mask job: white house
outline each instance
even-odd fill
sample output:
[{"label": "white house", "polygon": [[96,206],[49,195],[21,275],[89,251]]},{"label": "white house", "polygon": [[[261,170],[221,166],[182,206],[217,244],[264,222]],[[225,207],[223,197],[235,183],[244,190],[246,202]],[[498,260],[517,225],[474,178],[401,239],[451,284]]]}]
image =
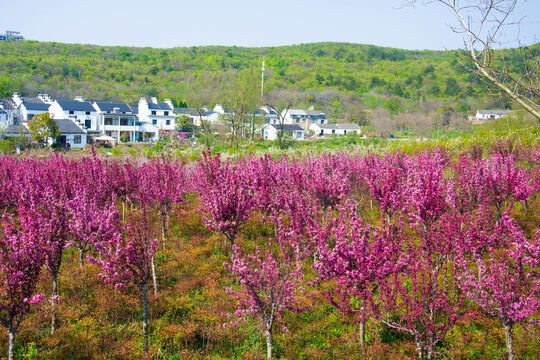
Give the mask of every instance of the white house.
[{"label": "white house", "polygon": [[[305,136],[305,130],[302,126],[295,124],[283,124],[283,128],[284,133],[285,137],[289,138],[293,140],[304,140]],[[277,140],[279,131],[282,129],[279,124],[265,124],[262,128],[263,139],[268,140]]]},{"label": "white house", "polygon": [[70,119],[76,122],[81,128],[93,130],[97,124],[97,111],[89,101],[85,101],[82,97],[77,97],[73,100],[69,99],[55,99],[49,108],[49,112],[54,119]]},{"label": "white house", "polygon": [[477,121],[481,121],[493,119],[499,119],[502,117],[513,113],[513,111],[503,110],[477,110],[477,112],[475,116],[475,120]]},{"label": "white house", "polygon": [[[152,97],[149,103],[146,98],[141,97],[138,106],[138,118],[140,123],[149,123],[161,130],[171,132],[175,130],[175,118],[174,107],[170,99],[166,99],[165,102],[158,102],[156,97]],[[156,140],[158,135],[156,134]]]},{"label": "white house", "polygon": [[205,108],[201,109],[202,110],[199,114],[199,110],[192,108],[176,108],[175,110],[179,116],[183,115],[187,116],[192,120],[194,125],[201,128],[202,122],[205,121],[213,125],[220,124],[223,118],[222,117],[226,112],[220,113],[215,111],[211,111]]},{"label": "white house", "polygon": [[[137,118],[138,112],[125,103],[117,103],[105,101],[94,101],[92,104],[97,112],[97,119],[96,126],[92,126],[89,131],[90,134],[104,134],[112,137],[120,141],[122,133],[126,133],[129,137],[129,142],[144,141],[144,137],[140,129],[140,123]],[[150,136],[151,138],[155,138],[158,130],[154,130]]]},{"label": "white house", "polygon": [[36,115],[49,112],[49,104],[45,103],[39,98],[23,97],[19,103],[17,107],[17,113],[18,121],[22,123],[26,122],[32,119]]},{"label": "white house", "polygon": [[16,113],[17,113],[15,105],[8,99],[1,99],[0,102],[0,123],[7,125],[14,125],[15,123],[16,117]]},{"label": "white house", "polygon": [[68,146],[72,148],[84,148],[87,143],[87,133],[77,124],[71,119],[56,119],[60,134],[59,139],[58,137],[57,142],[64,146]]},{"label": "white house", "polygon": [[[57,142],[64,146],[68,146],[72,148],[84,148],[87,143],[87,136],[85,131],[71,119],[58,119],[54,121],[57,123],[59,129],[60,135],[57,140]],[[23,123],[19,125],[12,125],[8,126],[4,133],[4,136],[9,137],[19,137],[21,136],[29,138],[31,135],[28,127],[28,123]],[[49,138],[47,143],[52,144],[53,139]]]},{"label": "white house", "polygon": [[316,136],[340,135],[344,135],[349,133],[361,134],[361,130],[359,126],[355,124],[313,124],[308,128],[314,132]]},{"label": "white house", "polygon": [[324,124],[328,122],[326,115],[323,111],[315,110],[287,109],[289,110],[283,110],[281,114],[286,124],[297,124],[302,126],[305,128],[309,128],[310,125],[315,124]]}]

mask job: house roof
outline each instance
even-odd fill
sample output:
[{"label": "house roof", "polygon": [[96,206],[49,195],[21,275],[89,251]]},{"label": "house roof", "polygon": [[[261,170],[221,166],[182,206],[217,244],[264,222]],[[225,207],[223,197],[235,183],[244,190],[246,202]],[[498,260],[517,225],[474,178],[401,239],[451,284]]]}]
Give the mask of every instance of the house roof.
[{"label": "house roof", "polygon": [[360,130],[360,128],[358,125],[354,124],[315,124],[311,126],[317,126],[322,129],[335,129],[354,130]]},{"label": "house roof", "polygon": [[22,98],[23,102],[20,106],[24,106],[27,110],[40,111],[48,111],[50,104],[48,104],[44,103],[41,99],[37,98],[25,97]]},{"label": "house roof", "polygon": [[73,120],[69,119],[59,119],[55,120],[59,128],[59,132],[62,134],[86,134],[85,131],[80,128]]},{"label": "house roof", "polygon": [[124,103],[116,103],[105,101],[96,101],[94,102],[99,109],[104,112],[113,112],[115,108],[118,108],[118,111],[125,113],[133,113],[132,109],[128,104]]},{"label": "house roof", "polygon": [[24,126],[18,125],[9,125],[4,132],[4,133],[13,134],[20,134],[20,129],[22,129],[22,133],[25,134],[29,134],[29,130]]},{"label": "house roof", "polygon": [[66,99],[56,99],[55,101],[59,104],[64,111],[85,111],[96,112],[96,109],[87,101],[81,101]]},{"label": "house roof", "polygon": [[326,115],[323,111],[315,110],[306,110],[305,113],[310,116],[326,117]]},{"label": "house roof", "polygon": [[[305,130],[302,126],[295,124],[283,124],[283,130],[286,131],[305,131]],[[281,125],[279,124],[268,124],[265,126],[270,126],[275,128],[277,131],[281,130]]]},{"label": "house roof", "polygon": [[12,102],[7,99],[1,99],[0,101],[0,105],[3,109],[7,111],[11,110],[15,110],[16,108]]},{"label": "house roof", "polygon": [[196,113],[196,109],[192,108],[174,108],[174,112],[179,113],[177,114],[195,115]]},{"label": "house roof", "polygon": [[289,109],[288,112],[289,115],[307,115],[306,111],[301,109]]},{"label": "house roof", "polygon": [[477,112],[478,114],[487,115],[499,115],[511,113],[514,111],[504,110],[478,110]]},{"label": "house roof", "polygon": [[160,102],[156,103],[150,102],[148,104],[150,110],[169,110],[169,111],[173,110],[168,103]]}]

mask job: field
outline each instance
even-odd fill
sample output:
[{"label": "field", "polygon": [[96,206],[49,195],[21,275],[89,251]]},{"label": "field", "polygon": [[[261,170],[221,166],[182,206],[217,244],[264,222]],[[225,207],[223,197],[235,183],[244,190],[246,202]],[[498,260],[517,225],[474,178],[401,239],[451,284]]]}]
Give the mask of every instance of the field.
[{"label": "field", "polygon": [[15,359],[260,359],[264,358],[299,359],[397,359],[426,358],[481,359],[506,358],[535,359],[539,357],[540,257],[540,148],[534,131],[515,130],[509,137],[490,138],[480,131],[474,136],[417,142],[363,143],[355,140],[336,145],[332,151],[311,151],[293,146],[286,151],[263,155],[268,149],[232,151],[228,154],[191,152],[166,143],[131,154],[127,148],[89,153],[60,155],[46,153],[0,158],[1,204],[4,213],[0,242],[0,318],[7,331],[0,338],[0,349],[7,355],[9,331],[13,334],[12,349]]}]

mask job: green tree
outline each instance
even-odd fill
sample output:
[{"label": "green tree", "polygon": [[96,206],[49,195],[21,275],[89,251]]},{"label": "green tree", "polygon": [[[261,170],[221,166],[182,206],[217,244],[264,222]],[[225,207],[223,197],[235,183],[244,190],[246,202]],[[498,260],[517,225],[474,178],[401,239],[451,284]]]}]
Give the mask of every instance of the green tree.
[{"label": "green tree", "polygon": [[49,138],[53,138],[53,144],[60,135],[59,129],[57,124],[55,120],[51,118],[49,113],[36,114],[28,123],[28,126],[32,139],[37,142],[41,145],[46,146]]}]

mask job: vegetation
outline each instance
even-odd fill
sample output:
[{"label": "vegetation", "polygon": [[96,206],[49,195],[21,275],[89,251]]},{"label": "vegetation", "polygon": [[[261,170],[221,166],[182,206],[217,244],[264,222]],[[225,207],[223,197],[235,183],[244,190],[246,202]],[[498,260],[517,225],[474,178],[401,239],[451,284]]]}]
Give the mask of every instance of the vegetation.
[{"label": "vegetation", "polygon": [[[73,155],[0,158],[0,206],[6,215],[2,218],[0,269],[0,314],[7,331],[0,342],[10,358],[57,359],[157,358],[172,359],[238,358],[327,359],[335,358],[398,359],[449,357],[455,359],[538,358],[538,343],[540,212],[540,150],[535,130],[520,129],[522,137],[486,139],[485,130],[493,134],[502,131],[492,127],[478,132],[479,138],[401,143],[396,151],[396,142],[367,147],[358,146],[335,153],[298,151],[297,156],[245,156],[235,160],[206,152],[202,157],[174,159],[163,154],[165,146],[159,143],[153,159]],[[155,273],[154,294],[148,294],[147,287]]]},{"label": "vegetation", "polygon": [[60,135],[59,129],[57,124],[55,120],[51,117],[49,113],[36,114],[28,123],[28,126],[32,139],[41,145],[47,145],[48,139],[51,138],[55,142]]},{"label": "vegetation", "polygon": [[[200,106],[191,94],[200,94],[203,89],[211,89],[211,93],[201,96],[205,102],[226,102],[232,80],[249,75],[253,82],[259,83],[259,76],[253,76],[264,57],[266,65],[265,93],[294,94],[295,106],[312,106],[325,110],[332,119],[360,122],[364,116],[363,110],[383,109],[393,113],[399,112],[432,113],[444,106],[447,112],[462,113],[479,108],[510,108],[510,101],[503,97],[490,95],[491,86],[484,83],[459,63],[454,53],[449,51],[413,51],[345,43],[320,43],[278,47],[250,48],[216,46],[164,49],[101,46],[27,41],[0,44],[0,97],[7,97],[16,91],[26,96],[44,92],[59,97],[81,95],[87,98],[135,102],[142,96],[157,96],[162,99],[170,97],[177,106]],[[540,48],[537,44],[529,48],[505,51],[505,60],[511,73],[519,73],[522,66],[521,52],[525,51],[536,57]]]}]

